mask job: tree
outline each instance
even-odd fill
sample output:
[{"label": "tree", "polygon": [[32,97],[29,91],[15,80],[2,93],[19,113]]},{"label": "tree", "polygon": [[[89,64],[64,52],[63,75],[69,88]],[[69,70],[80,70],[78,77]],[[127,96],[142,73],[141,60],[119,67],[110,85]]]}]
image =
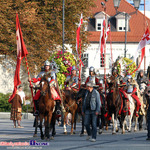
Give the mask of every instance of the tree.
[{"label": "tree", "polygon": [[[31,72],[38,71],[35,70],[36,66],[39,70],[45,60],[49,58],[52,53],[57,50],[58,46],[60,47],[62,44],[62,0],[19,0],[21,1],[13,0],[1,0],[0,5],[1,5],[0,10],[0,53],[9,55],[14,61],[16,58],[16,34],[15,36],[16,29],[15,25],[16,23],[15,17],[16,17],[15,13],[18,12],[20,22],[24,40],[29,53],[27,57],[28,59],[29,67]],[[76,39],[76,31],[78,23],[79,22],[81,13],[83,12],[84,20],[87,20],[90,15],[90,7],[94,7],[94,0],[65,0],[65,43],[70,44],[74,52],[75,51]],[[81,30],[82,49],[83,51],[88,44],[87,36],[87,32],[83,30],[85,29],[86,23],[84,23]]]}]

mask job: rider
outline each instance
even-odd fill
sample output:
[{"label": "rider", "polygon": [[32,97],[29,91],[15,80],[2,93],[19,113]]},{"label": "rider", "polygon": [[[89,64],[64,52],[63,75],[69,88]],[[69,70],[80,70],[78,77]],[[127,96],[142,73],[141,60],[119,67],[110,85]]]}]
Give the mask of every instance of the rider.
[{"label": "rider", "polygon": [[95,85],[98,85],[100,89],[102,89],[102,85],[99,81],[99,80],[96,76],[95,69],[92,65],[89,69],[89,75],[86,80],[85,85],[89,82],[91,82]]},{"label": "rider", "polygon": [[131,75],[129,73],[127,76],[127,94],[131,94],[132,98],[137,102],[136,106],[137,104],[136,111],[136,116],[138,117],[139,116],[138,113],[139,109],[141,106],[140,100],[139,99],[136,94],[137,89],[135,84],[133,84],[133,80]]},{"label": "rider", "polygon": [[65,83],[64,83],[66,90],[71,90],[76,93],[77,91],[78,93],[78,78],[76,74],[77,72],[77,70],[75,66],[72,66],[71,75],[67,76]]},{"label": "rider", "polygon": [[[52,94],[52,98],[55,100],[59,100],[61,103],[61,99],[58,93],[55,88],[56,88],[56,76],[55,72],[50,70],[50,65],[51,65],[49,61],[47,59],[44,64],[44,70],[43,70],[39,73],[37,77],[32,79],[32,82],[36,84],[37,85],[38,85],[42,77],[47,74],[48,75],[49,75],[48,81],[50,85],[50,89]],[[40,90],[38,90],[33,98],[35,107],[36,109],[34,115],[39,115],[39,110],[38,105],[40,97],[41,93],[40,95]],[[30,78],[29,81],[31,80]]]},{"label": "rider", "polygon": [[141,69],[137,77],[137,82],[139,86],[140,91],[143,92],[141,91],[145,92],[142,90],[146,89],[141,85],[143,84],[147,85],[148,84],[148,80],[146,76],[144,76],[144,71],[142,70]]}]

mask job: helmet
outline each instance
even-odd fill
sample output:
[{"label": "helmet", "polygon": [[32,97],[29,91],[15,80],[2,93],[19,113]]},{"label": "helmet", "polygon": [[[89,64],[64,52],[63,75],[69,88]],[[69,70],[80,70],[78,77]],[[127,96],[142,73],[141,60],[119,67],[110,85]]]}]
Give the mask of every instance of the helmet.
[{"label": "helmet", "polygon": [[90,72],[95,72],[95,69],[92,65],[89,69]]},{"label": "helmet", "polygon": [[74,66],[73,65],[71,71],[76,70],[77,71],[76,67]]},{"label": "helmet", "polygon": [[131,79],[133,77],[129,74],[125,77],[127,77],[127,79]]},{"label": "helmet", "polygon": [[50,62],[47,60],[44,62],[44,66],[50,66]]}]

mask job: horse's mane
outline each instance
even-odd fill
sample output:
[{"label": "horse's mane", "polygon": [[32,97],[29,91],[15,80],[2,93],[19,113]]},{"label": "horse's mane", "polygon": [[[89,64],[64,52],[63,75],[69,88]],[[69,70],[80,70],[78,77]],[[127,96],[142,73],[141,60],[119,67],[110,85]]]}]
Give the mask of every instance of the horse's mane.
[{"label": "horse's mane", "polygon": [[50,87],[48,80],[48,78],[47,74],[45,75],[41,78],[40,84],[43,80],[44,81],[47,82],[48,88],[48,92],[49,98],[51,98],[51,94]]}]

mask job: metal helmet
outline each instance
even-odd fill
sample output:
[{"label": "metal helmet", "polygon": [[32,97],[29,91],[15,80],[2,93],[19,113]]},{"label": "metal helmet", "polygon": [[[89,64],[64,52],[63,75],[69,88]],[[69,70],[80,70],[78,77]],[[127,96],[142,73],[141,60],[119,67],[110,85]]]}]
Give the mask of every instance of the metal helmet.
[{"label": "metal helmet", "polygon": [[90,72],[95,72],[95,69],[92,65],[89,69]]},{"label": "metal helmet", "polygon": [[77,71],[76,67],[74,66],[73,65],[71,71],[76,70]]},{"label": "metal helmet", "polygon": [[129,73],[126,77],[128,78],[126,79],[132,79],[132,77]]},{"label": "metal helmet", "polygon": [[44,62],[44,66],[50,66],[50,62],[47,60]]}]

